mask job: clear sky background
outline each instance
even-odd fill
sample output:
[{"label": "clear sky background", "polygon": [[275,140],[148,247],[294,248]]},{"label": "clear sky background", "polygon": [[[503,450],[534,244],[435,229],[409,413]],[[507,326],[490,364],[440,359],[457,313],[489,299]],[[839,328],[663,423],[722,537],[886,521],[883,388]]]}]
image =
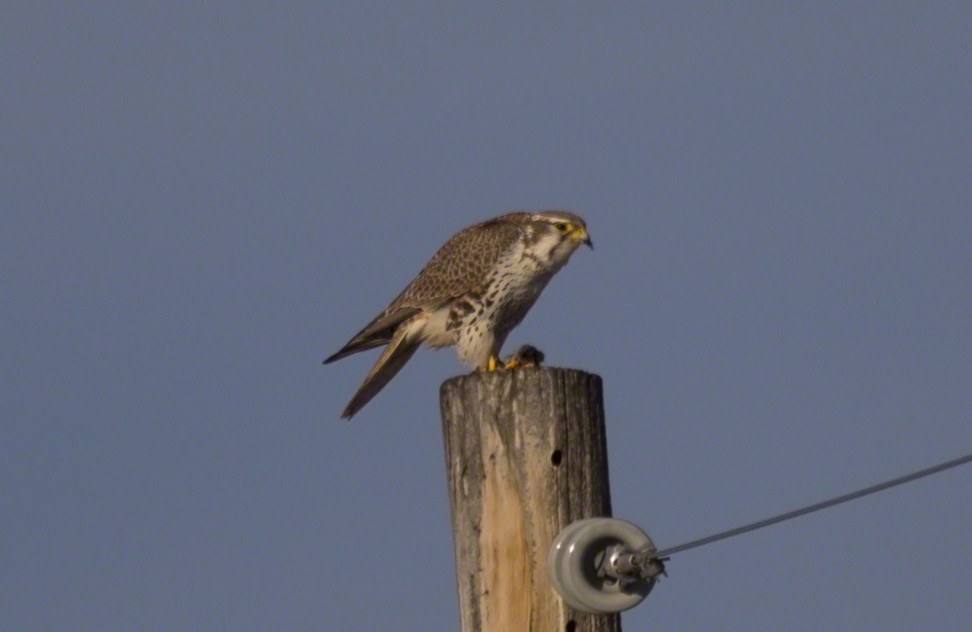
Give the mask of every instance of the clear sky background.
[{"label": "clear sky background", "polygon": [[[972,9],[967,2],[501,4],[439,3],[24,3],[5,3],[0,22],[0,294],[0,630],[454,630],[457,608],[438,403],[438,384],[463,370],[453,351],[423,352],[350,424],[337,417],[377,354],[364,354],[324,368],[320,363],[388,303],[448,237],[463,226],[513,209],[570,208],[586,218],[597,249],[580,251],[553,282],[508,344],[534,343],[555,366],[578,367],[604,376],[614,514],[637,522],[663,548],[972,452]],[[966,467],[842,507],[676,556],[650,599],[623,617],[627,630],[972,630],[972,470]]]}]

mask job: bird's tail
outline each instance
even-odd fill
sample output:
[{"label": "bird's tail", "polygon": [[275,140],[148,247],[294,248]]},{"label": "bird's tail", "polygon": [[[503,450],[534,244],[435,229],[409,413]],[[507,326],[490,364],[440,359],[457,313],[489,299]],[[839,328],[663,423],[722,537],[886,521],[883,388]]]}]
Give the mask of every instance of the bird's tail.
[{"label": "bird's tail", "polygon": [[421,344],[421,339],[417,336],[409,336],[408,327],[400,327],[396,332],[355,394],[342,413],[341,418],[349,419],[373,398],[398,372],[408,361]]}]

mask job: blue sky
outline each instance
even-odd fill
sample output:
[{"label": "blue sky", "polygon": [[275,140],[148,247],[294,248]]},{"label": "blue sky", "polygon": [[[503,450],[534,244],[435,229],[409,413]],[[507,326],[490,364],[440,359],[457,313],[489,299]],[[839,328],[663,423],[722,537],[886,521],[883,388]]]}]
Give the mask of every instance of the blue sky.
[{"label": "blue sky", "polygon": [[[569,208],[584,216],[598,249],[581,251],[554,280],[508,344],[534,343],[553,365],[583,368],[604,377],[614,514],[640,524],[662,548],[972,452],[972,184],[972,11],[966,3],[705,3],[531,4],[253,3],[162,4],[98,3],[10,3],[0,24],[0,194],[5,215],[0,240],[0,503],[0,628],[7,630],[451,630],[458,623],[437,397],[441,381],[464,370],[452,351],[422,352],[349,424],[337,417],[375,357],[366,353],[327,367],[319,365],[401,290],[444,240],[463,226],[514,209]],[[972,626],[972,472],[959,469],[863,501],[676,556],[650,599],[623,617],[626,630],[955,630]]]}]

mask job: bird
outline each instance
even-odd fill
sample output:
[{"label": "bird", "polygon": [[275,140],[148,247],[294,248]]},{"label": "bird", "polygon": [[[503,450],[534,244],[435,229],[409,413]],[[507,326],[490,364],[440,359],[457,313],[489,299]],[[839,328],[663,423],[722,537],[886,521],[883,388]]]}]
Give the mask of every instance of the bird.
[{"label": "bird", "polygon": [[459,359],[470,368],[487,371],[516,367],[516,362],[505,363],[499,359],[500,350],[508,335],[524,318],[550,280],[567,262],[580,245],[593,246],[585,221],[576,214],[563,210],[546,210],[538,212],[512,212],[470,226],[453,235],[436,253],[397,297],[338,351],[323,361],[328,364],[353,354],[380,346],[385,347],[373,367],[341,414],[343,419],[350,419],[394,377],[423,343],[432,348],[456,346]]}]

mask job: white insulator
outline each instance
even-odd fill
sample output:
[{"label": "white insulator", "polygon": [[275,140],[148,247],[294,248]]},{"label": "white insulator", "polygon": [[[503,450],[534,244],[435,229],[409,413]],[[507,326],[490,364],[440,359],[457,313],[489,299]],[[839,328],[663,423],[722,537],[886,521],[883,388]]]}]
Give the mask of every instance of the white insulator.
[{"label": "white insulator", "polygon": [[635,552],[653,546],[649,537],[637,526],[627,521],[611,518],[591,518],[574,522],[566,527],[553,541],[548,558],[548,569],[553,586],[567,605],[579,611],[597,614],[619,613],[640,603],[649,593],[656,582],[639,577],[619,578],[603,571],[605,559],[620,550]]}]

